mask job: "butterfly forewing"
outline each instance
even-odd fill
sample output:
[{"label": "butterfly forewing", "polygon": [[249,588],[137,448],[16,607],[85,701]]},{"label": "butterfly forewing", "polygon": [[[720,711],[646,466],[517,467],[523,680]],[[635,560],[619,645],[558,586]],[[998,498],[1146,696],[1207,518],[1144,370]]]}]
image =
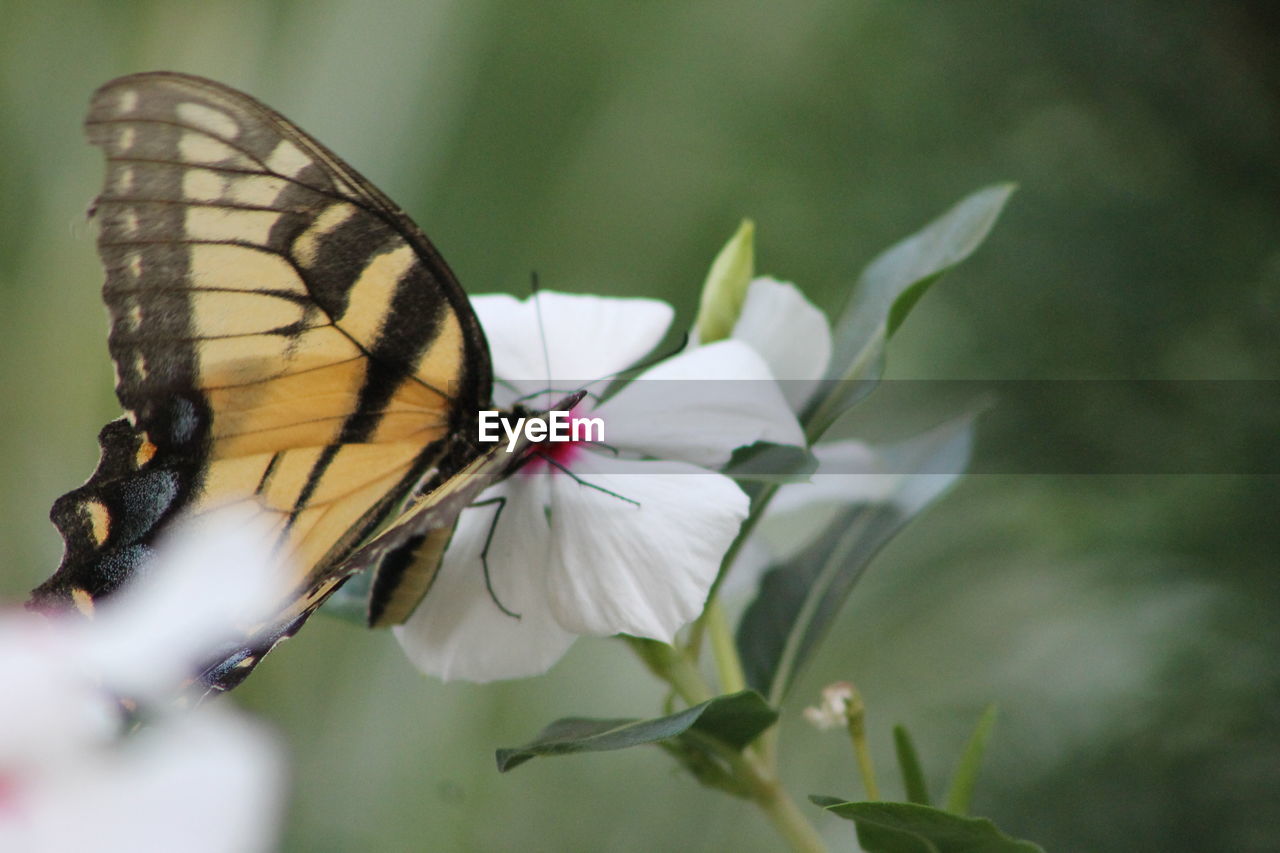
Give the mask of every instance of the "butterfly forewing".
[{"label": "butterfly forewing", "polygon": [[79,604],[81,611],[132,574],[170,518],[219,512],[267,514],[297,573],[296,589],[264,636],[295,626],[351,569],[350,552],[412,494],[440,484],[473,458],[475,413],[489,401],[492,379],[486,342],[464,294],[430,242],[399,209],[329,151],[272,110],[243,94],[200,78],[166,73],[125,76],[95,93],[86,123],[90,140],[107,155],[106,183],[95,205],[118,393],[127,418],[102,430],[103,461],[89,482],[56,502],[52,515],[67,543],[62,566],[34,595],[37,605]]}]

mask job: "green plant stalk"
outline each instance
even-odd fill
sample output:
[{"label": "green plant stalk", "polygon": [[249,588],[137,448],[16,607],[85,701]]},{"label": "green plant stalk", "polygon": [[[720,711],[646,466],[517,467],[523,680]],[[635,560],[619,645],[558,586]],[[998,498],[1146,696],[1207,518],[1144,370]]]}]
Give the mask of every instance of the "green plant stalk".
[{"label": "green plant stalk", "polygon": [[743,667],[735,643],[722,607],[718,600],[713,599],[708,602],[706,611],[707,629],[720,683],[721,693],[735,693],[747,688]]},{"label": "green plant stalk", "polygon": [[847,710],[847,727],[861,778],[868,800],[877,802],[880,798],[873,763],[867,743],[865,728],[865,705],[860,694],[855,689]]},{"label": "green plant stalk", "polygon": [[703,744],[717,753],[729,768],[734,777],[746,785],[750,797],[761,809],[792,850],[798,853],[824,853],[827,849],[824,841],[771,771],[763,766],[759,759],[749,751],[739,752],[712,738],[698,736],[692,733]]},{"label": "green plant stalk", "polygon": [[731,544],[722,561],[720,570],[711,587],[707,599],[708,603],[703,612],[695,622],[691,631],[687,647],[694,656],[698,655],[705,630],[711,603],[717,600],[717,593],[743,546],[757,525],[778,489],[778,485],[770,483],[765,485],[753,498],[748,516],[744,521],[737,536]]},{"label": "green plant stalk", "polygon": [[[740,783],[795,853],[826,853],[825,843],[778,780],[771,766],[750,748],[740,753],[714,738],[702,737],[691,731],[685,735],[695,737],[723,760],[736,780]],[[627,637],[624,638],[650,670],[669,683],[687,704],[694,705],[713,698],[714,693],[690,657],[684,650],[654,641]],[[734,648],[721,612],[718,627],[712,630],[723,634],[730,649]],[[777,731],[776,724],[766,735]],[[735,649],[732,660],[738,661]]]},{"label": "green plant stalk", "polygon": [[754,798],[778,831],[786,840],[793,850],[799,853],[825,853],[827,848],[821,837],[801,812],[795,802],[777,782],[770,777],[761,781]]},{"label": "green plant stalk", "polygon": [[706,683],[705,679],[691,660],[682,650],[674,647],[668,647],[670,651],[667,669],[667,676],[671,685],[688,705],[692,706],[714,698],[715,694]]},{"label": "green plant stalk", "polygon": [[[733,693],[747,688],[741,660],[721,604],[715,599],[708,603],[706,612],[708,633],[719,677],[721,693]],[[779,726],[776,722],[752,744],[747,749],[755,752],[764,767],[771,773],[775,772],[777,764],[776,749]]]},{"label": "green plant stalk", "polygon": [[686,704],[691,706],[714,698],[714,694],[689,656],[684,650],[659,641],[623,635],[619,636],[655,676],[668,683]]},{"label": "green plant stalk", "polygon": [[776,773],[778,765],[778,745],[780,734],[780,721],[763,732],[750,747],[756,752],[764,766],[771,772]]}]

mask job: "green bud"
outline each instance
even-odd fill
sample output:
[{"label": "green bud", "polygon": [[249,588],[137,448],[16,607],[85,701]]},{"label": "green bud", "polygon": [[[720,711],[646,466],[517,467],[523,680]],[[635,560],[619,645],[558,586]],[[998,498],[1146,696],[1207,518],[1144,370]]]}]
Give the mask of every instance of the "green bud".
[{"label": "green bud", "polygon": [[702,289],[699,310],[695,326],[699,341],[704,344],[728,338],[741,312],[748,286],[754,275],[754,222],[745,218],[736,232],[719,252],[712,264]]}]

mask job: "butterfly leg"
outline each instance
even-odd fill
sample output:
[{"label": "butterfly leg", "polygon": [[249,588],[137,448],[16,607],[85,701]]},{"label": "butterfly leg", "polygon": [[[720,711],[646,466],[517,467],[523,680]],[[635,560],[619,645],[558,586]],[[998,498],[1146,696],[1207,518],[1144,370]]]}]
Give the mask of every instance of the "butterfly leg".
[{"label": "butterfly leg", "polygon": [[603,493],[631,504],[638,508],[642,505],[638,501],[626,497],[596,484],[584,480],[575,474],[561,463],[550,456],[540,452],[536,452],[532,455],[542,459],[568,476],[581,486],[592,488]]},{"label": "butterfly leg", "polygon": [[498,597],[493,587],[488,559],[488,555],[499,520],[507,501],[505,496],[500,496],[470,504],[472,508],[493,505],[497,506],[489,527],[481,553],[481,558],[486,589],[492,601],[504,614],[518,620],[521,616],[504,605]]}]

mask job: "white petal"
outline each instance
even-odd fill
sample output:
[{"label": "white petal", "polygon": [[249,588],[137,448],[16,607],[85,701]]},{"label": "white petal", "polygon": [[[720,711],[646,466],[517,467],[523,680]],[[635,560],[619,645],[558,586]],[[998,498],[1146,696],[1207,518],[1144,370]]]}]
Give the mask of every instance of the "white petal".
[{"label": "white petal", "polygon": [[660,343],[673,318],[673,308],[662,301],[637,298],[612,298],[541,290],[536,298],[541,308],[541,318],[533,298],[524,301],[503,295],[476,296],[471,300],[489,341],[495,375],[520,387],[523,394],[569,383],[575,387],[633,366]]},{"label": "white petal", "polygon": [[760,441],[803,446],[803,431],[764,362],[746,343],[726,340],[684,352],[649,369],[593,412],[604,420],[606,443],[616,447],[640,451],[655,457],[677,459],[709,467],[719,467],[728,461],[733,450]]},{"label": "white petal", "polygon": [[282,797],[282,762],[276,742],[237,714],[204,707],[197,712],[173,718],[143,730],[110,751],[85,751],[76,765],[17,777],[12,807],[0,814],[0,849],[34,851],[94,850],[109,853],[145,850],[180,850],[192,853],[243,853],[275,849]]},{"label": "white petal", "polygon": [[805,512],[821,504],[844,505],[859,502],[883,502],[899,478],[881,471],[877,455],[872,447],[860,441],[846,440],[816,443],[811,450],[818,462],[818,466],[809,483],[795,483],[781,487],[770,504],[769,513]]},{"label": "white petal", "polygon": [[[392,629],[408,657],[420,671],[446,680],[457,679],[479,682],[544,673],[571,645],[575,637],[560,626],[551,612],[545,588],[550,539],[545,513],[547,478],[518,476],[485,492],[480,500],[503,496],[508,500],[495,527],[493,523],[496,506],[476,507],[463,511],[439,574],[423,602],[405,624]],[[494,535],[488,558],[493,596],[486,587],[480,553],[491,528]],[[499,604],[520,617],[504,613]]]},{"label": "white petal", "polygon": [[757,278],[751,282],[741,313],[735,325],[732,336],[749,344],[763,357],[782,386],[789,403],[798,411],[802,408],[825,373],[832,352],[832,339],[829,323],[824,313],[805,298],[802,292],[792,284],[768,278]]},{"label": "white petal", "polygon": [[655,462],[609,459],[587,451],[573,463],[574,474],[593,486],[584,485],[561,473],[551,474],[553,545],[549,590],[555,615],[563,626],[574,633],[605,636],[621,632],[670,642],[677,630],[700,613],[723,556],[747,514],[748,497],[728,478],[680,462]]},{"label": "white petal", "polygon": [[83,621],[76,617],[44,617],[28,612],[12,612],[0,617],[0,694],[0,767],[12,769],[24,766],[54,765],[110,740],[119,732],[120,714],[112,699],[99,687],[94,673],[86,673],[80,658],[80,644],[72,639],[71,626]]},{"label": "white petal", "polygon": [[219,645],[242,636],[245,627],[267,620],[286,589],[287,569],[271,555],[273,536],[270,525],[259,517],[259,522],[206,519],[182,526],[160,543],[145,579],[139,579],[99,606],[95,618],[69,627],[80,632],[84,664],[120,694],[141,698],[173,690]]},{"label": "white petal", "polygon": [[799,552],[825,529],[846,506],[858,503],[895,503],[904,513],[915,513],[937,493],[939,480],[953,479],[954,475],[907,475],[885,471],[882,462],[873,448],[861,441],[820,442],[811,449],[818,461],[818,466],[809,483],[795,483],[781,487],[770,504],[757,530],[774,555],[774,562],[784,562]]}]

